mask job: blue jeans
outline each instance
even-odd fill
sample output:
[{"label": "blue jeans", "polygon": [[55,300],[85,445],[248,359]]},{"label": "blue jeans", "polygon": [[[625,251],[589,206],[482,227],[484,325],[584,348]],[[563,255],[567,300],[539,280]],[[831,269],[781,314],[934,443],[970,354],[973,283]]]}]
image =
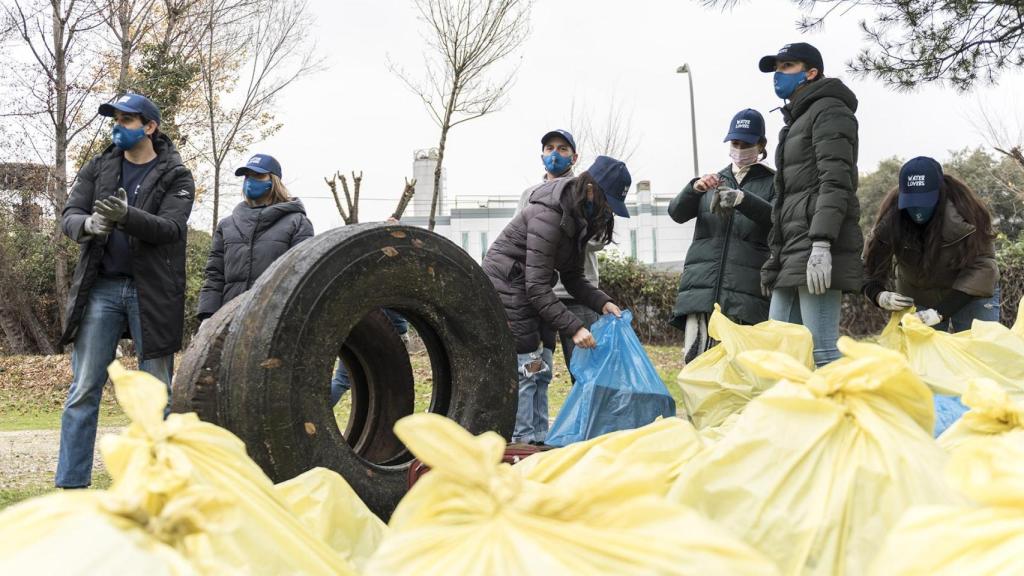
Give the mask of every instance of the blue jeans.
[{"label": "blue jeans", "polygon": [[970,329],[975,319],[986,321],[998,322],[1000,318],[1001,298],[1001,289],[997,286],[992,297],[974,299],[949,318],[934,326],[935,330],[942,330],[953,333],[959,332]]},{"label": "blue jeans", "polygon": [[[142,334],[137,292],[133,280],[98,278],[90,292],[74,342],[72,354],[73,379],[61,419],[59,458],[55,481],[56,487],[73,488],[90,486],[99,409],[103,388],[108,379],[106,369],[114,359],[117,344],[127,325],[133,338],[137,356],[142,359],[145,349]],[[167,384],[169,395],[173,368],[173,354],[147,360],[140,360],[139,368]]]},{"label": "blue jeans", "polygon": [[331,381],[331,408],[338,404],[341,398],[351,387],[351,383],[347,369],[343,362],[339,359]]},{"label": "blue jeans", "polygon": [[773,291],[769,311],[769,319],[804,325],[811,332],[813,340],[813,355],[816,366],[820,367],[840,358],[841,354],[836,346],[838,338],[842,296],[842,290],[829,290],[823,295],[812,295],[806,287],[797,288],[778,288]]},{"label": "blue jeans", "polygon": [[[518,404],[515,427],[512,438],[513,443],[543,442],[546,438],[549,425],[548,396],[548,387],[552,379],[552,351],[541,346],[536,353],[517,354],[518,382]],[[541,360],[543,364],[538,370],[526,366]]]}]

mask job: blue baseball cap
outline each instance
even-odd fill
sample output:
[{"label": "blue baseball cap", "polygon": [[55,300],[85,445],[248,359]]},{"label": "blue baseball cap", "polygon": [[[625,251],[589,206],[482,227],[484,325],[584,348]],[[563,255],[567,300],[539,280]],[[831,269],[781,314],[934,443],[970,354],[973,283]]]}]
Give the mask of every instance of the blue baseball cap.
[{"label": "blue baseball cap", "polygon": [[745,109],[736,114],[731,121],[729,131],[724,140],[726,142],[734,140],[739,140],[751,144],[756,144],[765,138],[765,126],[763,116],[757,111],[753,109]]},{"label": "blue baseball cap", "polygon": [[101,104],[98,111],[101,116],[110,117],[114,117],[117,110],[126,113],[140,114],[146,121],[152,120],[160,124],[161,118],[160,112],[156,105],[146,97],[140,94],[130,93],[126,93],[115,100],[114,102]]},{"label": "blue baseball cap", "polygon": [[942,167],[937,161],[929,157],[916,157],[906,162],[900,169],[899,182],[898,209],[919,207],[924,208],[934,207],[939,201],[939,190],[943,177]]},{"label": "blue baseball cap", "polygon": [[249,159],[245,165],[236,169],[235,176],[242,176],[250,172],[260,174],[265,174],[270,173],[275,175],[279,178],[283,178],[280,164],[276,159],[269,155],[263,154],[255,154]]},{"label": "blue baseball cap", "polygon": [[629,213],[624,201],[631,185],[631,176],[625,164],[620,161],[607,156],[598,156],[587,171],[604,193],[606,200],[614,213],[622,218],[629,218]]},{"label": "blue baseball cap", "polygon": [[551,138],[555,137],[559,137],[563,139],[568,143],[574,154],[577,152],[576,148],[576,144],[571,133],[563,129],[557,129],[546,133],[541,139],[542,147],[546,145]]},{"label": "blue baseball cap", "polygon": [[819,70],[819,75],[824,75],[824,66],[822,57],[820,51],[810,44],[801,42],[784,45],[776,55],[769,55],[762,57],[759,61],[759,68],[761,72],[768,73],[775,72],[777,62],[782,61],[794,61],[803,62],[809,68],[815,68]]}]

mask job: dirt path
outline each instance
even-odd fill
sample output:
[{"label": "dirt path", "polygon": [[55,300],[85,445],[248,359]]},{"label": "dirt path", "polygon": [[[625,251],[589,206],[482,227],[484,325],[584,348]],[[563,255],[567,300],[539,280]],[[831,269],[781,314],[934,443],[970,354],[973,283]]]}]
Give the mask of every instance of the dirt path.
[{"label": "dirt path", "polygon": [[[59,444],[59,430],[25,430],[21,431],[0,431],[0,489],[13,489],[48,483],[52,483],[57,464]],[[99,428],[97,439],[105,434],[118,432],[121,428],[113,427]],[[103,466],[97,450],[94,470],[103,470]]]}]

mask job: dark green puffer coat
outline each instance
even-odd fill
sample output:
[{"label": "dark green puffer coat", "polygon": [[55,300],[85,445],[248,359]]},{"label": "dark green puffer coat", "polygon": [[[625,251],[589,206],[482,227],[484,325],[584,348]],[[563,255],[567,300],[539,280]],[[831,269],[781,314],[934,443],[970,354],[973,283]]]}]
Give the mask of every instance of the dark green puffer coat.
[{"label": "dark green puffer coat", "polygon": [[712,192],[699,193],[692,188],[697,179],[692,180],[669,205],[669,215],[675,221],[681,223],[697,218],[693,241],[687,253],[671,324],[680,329],[684,328],[686,315],[697,313],[711,313],[715,302],[721,303],[723,313],[733,321],[752,325],[768,319],[769,299],[762,296],[760,289],[760,271],[769,255],[767,240],[771,224],[771,206],[774,199],[774,171],[758,163],[750,168],[741,185],[736,182],[731,165],[718,172],[724,187],[744,190],[744,198],[728,217],[711,213]]},{"label": "dark green puffer coat", "polygon": [[773,225],[769,240],[771,254],[762,271],[762,282],[773,289],[806,286],[807,261],[814,241],[825,240],[831,243],[832,265],[831,288],[857,293],[862,285],[862,264],[863,236],[858,224],[860,209],[856,193],[858,182],[858,124],[854,114],[857,108],[857,98],[839,79],[824,78],[810,83],[796,93],[790,103],[782,109],[786,124],[781,131],[776,156],[775,200],[772,217]]}]

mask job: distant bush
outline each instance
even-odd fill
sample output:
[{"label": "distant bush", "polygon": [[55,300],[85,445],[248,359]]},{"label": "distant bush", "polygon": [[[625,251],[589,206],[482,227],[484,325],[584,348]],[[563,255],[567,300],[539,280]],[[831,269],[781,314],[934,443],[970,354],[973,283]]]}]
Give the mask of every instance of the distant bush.
[{"label": "distant bush", "polygon": [[682,343],[682,332],[669,325],[677,293],[679,274],[661,271],[630,258],[616,254],[601,252],[599,256],[600,288],[609,295],[619,307],[632,310],[634,317],[634,329],[641,340],[646,343],[657,344]]}]

